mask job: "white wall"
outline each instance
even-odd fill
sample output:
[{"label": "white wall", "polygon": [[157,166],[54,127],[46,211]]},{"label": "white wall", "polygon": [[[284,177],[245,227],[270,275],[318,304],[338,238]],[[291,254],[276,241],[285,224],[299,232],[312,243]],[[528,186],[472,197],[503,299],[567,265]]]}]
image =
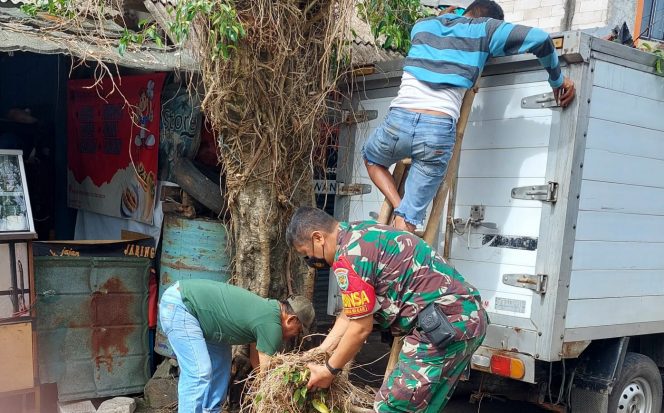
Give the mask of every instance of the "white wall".
[{"label": "white wall", "polygon": [[[633,32],[636,6],[636,0],[577,0],[572,2],[574,6],[571,30],[581,29],[606,28],[605,32],[625,20]],[[541,28],[549,32],[557,32],[565,29],[564,25],[566,0],[507,0],[505,1],[498,1],[505,11],[505,17],[507,21]]]}]

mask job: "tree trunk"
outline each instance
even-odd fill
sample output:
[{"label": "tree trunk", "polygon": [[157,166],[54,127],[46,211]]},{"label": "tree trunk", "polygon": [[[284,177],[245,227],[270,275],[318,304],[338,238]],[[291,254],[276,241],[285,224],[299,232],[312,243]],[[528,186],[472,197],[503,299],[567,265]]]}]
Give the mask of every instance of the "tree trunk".
[{"label": "tree trunk", "polygon": [[235,262],[234,283],[265,297],[284,298],[292,294],[304,295],[311,299],[313,294],[313,278],[300,257],[295,254],[286,243],[285,234],[286,227],[295,208],[312,203],[311,171],[304,159],[299,172],[302,183],[290,201],[292,205],[285,205],[278,197],[273,183],[262,180],[250,181],[239,191],[235,203],[231,207],[231,212],[235,254]]}]

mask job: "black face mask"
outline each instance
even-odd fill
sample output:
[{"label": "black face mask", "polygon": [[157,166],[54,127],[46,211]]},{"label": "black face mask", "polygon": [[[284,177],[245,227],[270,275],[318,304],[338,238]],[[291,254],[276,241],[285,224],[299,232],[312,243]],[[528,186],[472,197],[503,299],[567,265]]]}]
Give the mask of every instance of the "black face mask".
[{"label": "black face mask", "polygon": [[[305,262],[308,266],[317,270],[329,269],[331,267],[330,266],[324,258],[313,257],[305,256],[304,258]],[[313,237],[312,240],[312,253],[314,250],[314,246]],[[323,254],[325,254],[324,247],[323,245]]]}]

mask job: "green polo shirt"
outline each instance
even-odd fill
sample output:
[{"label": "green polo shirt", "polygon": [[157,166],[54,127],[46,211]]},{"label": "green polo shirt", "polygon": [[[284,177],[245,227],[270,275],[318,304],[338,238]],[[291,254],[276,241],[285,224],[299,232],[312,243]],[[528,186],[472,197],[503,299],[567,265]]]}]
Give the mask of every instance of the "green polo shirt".
[{"label": "green polo shirt", "polygon": [[191,314],[198,320],[206,341],[213,342],[221,342],[232,345],[241,345],[255,342],[257,350],[268,355],[273,355],[280,349],[282,342],[282,331],[280,313],[280,305],[278,301],[264,298],[242,288],[221,282],[209,280],[180,280],[179,288],[183,302]]}]

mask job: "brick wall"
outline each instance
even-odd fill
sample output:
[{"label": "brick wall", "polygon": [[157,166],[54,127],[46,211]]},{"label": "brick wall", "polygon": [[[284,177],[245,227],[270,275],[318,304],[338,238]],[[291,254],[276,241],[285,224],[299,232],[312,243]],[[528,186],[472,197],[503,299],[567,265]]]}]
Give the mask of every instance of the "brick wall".
[{"label": "brick wall", "polygon": [[[555,32],[560,31],[562,27],[562,23],[565,13],[565,0],[497,0],[505,12],[505,17],[507,21],[541,28],[549,32]],[[574,15],[572,22],[572,29],[584,29],[607,26],[609,0],[576,0]]]}]

